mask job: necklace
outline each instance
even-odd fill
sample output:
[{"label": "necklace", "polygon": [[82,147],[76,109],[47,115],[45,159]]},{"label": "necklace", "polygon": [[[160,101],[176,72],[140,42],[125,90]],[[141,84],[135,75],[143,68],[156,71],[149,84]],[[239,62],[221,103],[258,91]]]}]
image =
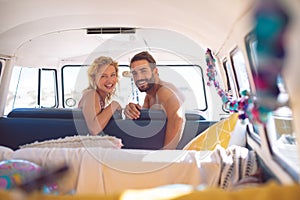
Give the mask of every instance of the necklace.
[{"label": "necklace", "polygon": [[99,92],[97,90],[97,92],[99,96],[99,101],[101,108],[101,110],[103,110],[105,106],[105,102],[102,98]]},{"label": "necklace", "polygon": [[100,95],[99,94],[100,100],[101,111],[102,110],[103,110],[105,106],[105,103]]}]

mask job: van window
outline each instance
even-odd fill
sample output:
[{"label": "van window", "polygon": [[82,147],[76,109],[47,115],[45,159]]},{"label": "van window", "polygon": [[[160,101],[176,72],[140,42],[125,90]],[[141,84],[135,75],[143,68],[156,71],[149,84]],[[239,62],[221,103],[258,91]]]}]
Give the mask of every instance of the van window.
[{"label": "van window", "polygon": [[206,93],[205,88],[202,68],[196,65],[163,65],[158,66],[159,74],[160,78],[165,81],[172,83],[182,92],[185,97],[184,106],[185,110],[199,110],[203,111],[207,110],[207,104]]},{"label": "van window", "polygon": [[273,157],[283,167],[293,176],[295,180],[299,180],[300,168],[299,170],[300,162],[298,151],[298,146],[296,136],[296,134],[293,129],[293,121],[292,114],[291,110],[287,107],[282,107],[274,111],[271,119],[268,125],[269,127],[267,131],[267,136],[269,140]]},{"label": "van window", "polygon": [[[62,79],[63,107],[68,108],[77,108],[78,104],[83,92],[88,86],[88,79],[87,74],[88,66],[74,65],[67,65],[62,68]],[[145,95],[141,94],[135,86],[130,74],[129,67],[125,65],[126,66],[119,66],[119,83],[116,89],[116,94],[112,97],[120,103],[122,107],[126,106],[127,102],[132,101],[130,102],[142,103]]]},{"label": "van window", "polygon": [[257,73],[257,68],[258,62],[257,55],[256,51],[257,41],[253,33],[251,33],[246,36],[246,45],[247,53],[249,60],[251,70],[252,74]]},{"label": "van window", "polygon": [[233,70],[234,68],[235,77],[237,81],[237,85],[239,93],[245,90],[249,91],[249,92],[251,91],[249,79],[247,71],[245,59],[242,52],[238,49],[235,49],[231,54],[231,59]]},{"label": "van window", "polygon": [[25,67],[15,66],[13,70],[9,87],[9,90],[6,102],[5,113],[3,114],[7,115],[12,109],[17,108],[23,108],[46,107],[57,107],[57,92],[56,75],[56,71],[51,69],[44,69]]},{"label": "van window", "polygon": [[58,100],[57,81],[57,75],[56,70],[50,69],[43,69],[41,70],[40,71],[40,90],[39,95],[40,93],[40,98],[38,98],[38,105],[40,105],[40,107],[57,107],[58,105]]},{"label": "van window", "polygon": [[228,62],[227,59],[223,60],[223,66],[226,76],[228,89],[228,93],[234,98],[232,99],[237,99],[236,89],[234,81],[234,75],[231,67],[229,62]]},{"label": "van window", "polygon": [[4,64],[2,60],[0,58],[0,82],[1,84],[2,77],[2,73]]},{"label": "van window", "polygon": [[[2,72],[2,60],[0,60],[0,76],[1,78]],[[1,80],[2,79],[0,79],[0,80]]]},{"label": "van window", "polygon": [[[196,65],[158,65],[159,76],[163,80],[173,83],[185,96],[184,108],[187,110],[198,110],[205,111],[207,108],[207,101],[205,93],[205,88],[202,69]],[[62,68],[62,76],[63,80],[62,82],[64,107],[69,108],[76,108],[81,97],[83,90],[88,87],[88,83],[87,72],[88,66],[81,66],[67,65]],[[145,97],[145,93],[141,93],[136,87],[130,72],[129,66],[125,65],[119,65],[119,83],[116,90],[116,95],[112,98],[118,101],[123,108],[130,102],[138,103],[142,105]]]}]

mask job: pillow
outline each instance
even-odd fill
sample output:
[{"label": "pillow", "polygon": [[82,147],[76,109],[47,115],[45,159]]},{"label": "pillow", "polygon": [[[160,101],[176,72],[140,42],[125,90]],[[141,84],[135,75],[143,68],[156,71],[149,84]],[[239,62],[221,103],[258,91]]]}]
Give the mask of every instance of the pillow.
[{"label": "pillow", "polygon": [[0,146],[0,161],[5,160],[7,160],[11,158],[11,156],[13,153],[14,152],[11,148],[3,146]]},{"label": "pillow", "polygon": [[218,144],[222,146],[223,148],[227,148],[228,145],[230,141],[231,135],[233,131],[238,120],[238,113],[234,113],[229,116],[229,117],[218,122],[214,124],[201,133],[187,144],[183,149],[186,150],[211,150],[215,149],[216,145]]},{"label": "pillow", "polygon": [[90,147],[94,147],[111,148],[120,149],[123,145],[121,141],[122,140],[112,136],[93,136],[89,135],[85,136],[78,135],[74,136],[68,136],[64,138],[55,139],[51,140],[47,140],[42,142],[37,142],[37,141],[33,143],[20,146],[21,150],[23,148],[37,148],[35,147],[42,148],[54,147],[59,148],[71,148]]}]

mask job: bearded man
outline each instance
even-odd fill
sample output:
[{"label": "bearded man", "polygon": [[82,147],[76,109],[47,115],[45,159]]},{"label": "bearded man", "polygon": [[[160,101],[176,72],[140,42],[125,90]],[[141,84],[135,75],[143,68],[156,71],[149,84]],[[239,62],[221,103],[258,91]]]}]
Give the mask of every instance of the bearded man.
[{"label": "bearded man", "polygon": [[185,118],[184,109],[181,107],[184,101],[184,97],[176,87],[172,84],[168,82],[162,81],[159,77],[158,68],[157,68],[155,59],[146,51],[144,51],[135,55],[131,60],[130,65],[131,72],[135,83],[138,89],[142,92],[146,92],[145,100],[144,101],[143,106],[133,103],[129,103],[125,108],[124,113],[127,119],[138,119],[140,116],[140,109],[162,109],[165,113],[167,117],[166,132],[165,131],[164,149],[176,149],[177,146],[182,136],[183,131],[185,123]]}]

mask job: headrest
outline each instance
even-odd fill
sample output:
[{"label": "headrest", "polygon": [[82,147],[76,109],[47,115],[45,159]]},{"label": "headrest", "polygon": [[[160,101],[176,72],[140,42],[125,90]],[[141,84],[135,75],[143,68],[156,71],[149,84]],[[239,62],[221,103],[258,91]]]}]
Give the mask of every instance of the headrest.
[{"label": "headrest", "polygon": [[[7,117],[14,118],[49,118],[68,119],[84,119],[81,109],[76,109],[56,108],[14,108],[7,116]],[[121,119],[122,117],[120,112],[115,112],[113,116],[116,119]]]},{"label": "headrest", "polygon": [[[155,110],[147,109],[143,109],[139,112],[141,112],[140,118],[137,119],[142,120],[150,120],[150,119],[154,120],[158,120],[167,119],[165,112],[162,110]],[[185,113],[186,120],[206,120],[206,119],[201,111],[189,111]]]},{"label": "headrest", "polygon": [[145,109],[141,109],[140,112],[141,113],[139,118],[137,119],[142,120],[160,120],[165,119],[167,118],[165,112],[162,110],[157,110]]},{"label": "headrest", "polygon": [[70,109],[56,108],[14,108],[7,116],[7,117],[16,118],[51,118],[68,119],[72,119],[73,117],[73,112],[77,112],[77,110]]},{"label": "headrest", "polygon": [[[83,116],[81,109],[77,109],[55,108],[14,108],[7,116],[7,117],[14,118],[47,118],[70,119],[74,119],[72,118],[80,119],[84,119]],[[167,118],[166,115],[163,110],[143,109],[142,108],[141,113],[139,120],[164,120]],[[204,120],[206,119],[201,111],[189,111],[185,113],[186,120]],[[116,111],[113,116],[114,119],[122,119],[122,115],[121,113]]]}]

